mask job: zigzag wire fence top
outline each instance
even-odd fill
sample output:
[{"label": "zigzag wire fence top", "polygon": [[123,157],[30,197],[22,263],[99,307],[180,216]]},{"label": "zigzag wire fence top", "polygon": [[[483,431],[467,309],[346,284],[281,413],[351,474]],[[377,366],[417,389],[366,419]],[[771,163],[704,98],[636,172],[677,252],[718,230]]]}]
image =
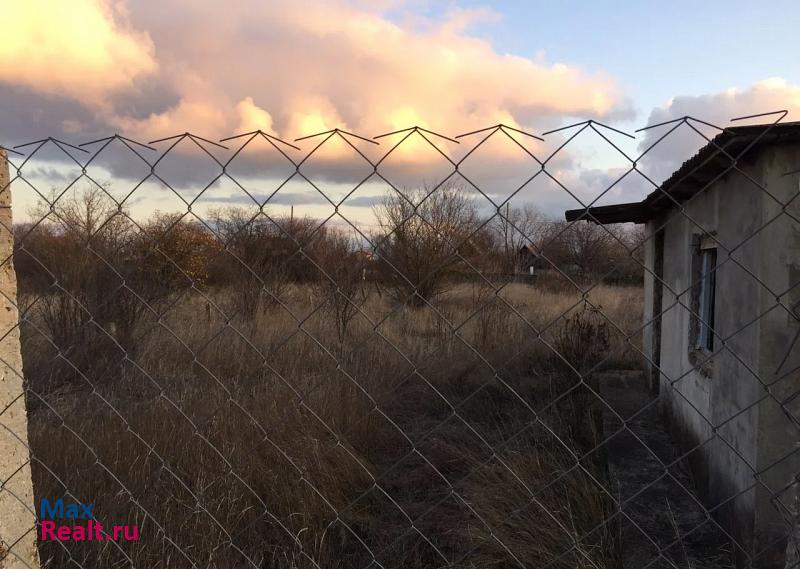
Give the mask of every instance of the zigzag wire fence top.
[{"label": "zigzag wire fence top", "polygon": [[[10,148],[11,186],[32,193],[42,206],[29,224],[14,228],[17,262],[45,279],[36,291],[20,276],[20,316],[31,439],[29,448],[37,496],[96,502],[99,521],[138,525],[141,541],[39,543],[44,566],[309,567],[618,567],[623,532],[634,535],[650,551],[644,567],[683,567],[686,542],[711,530],[724,538],[728,555],[757,567],[774,543],[753,550],[718,520],[717,514],[746,493],[762,489],[786,520],[782,540],[794,530],[796,506],[783,500],[793,481],[776,488],[725,432],[724,428],[765,401],[775,402],[800,430],[790,397],[777,396],[774,386],[797,372],[783,369],[796,345],[796,335],[772,378],[765,378],[730,345],[735,336],[776,309],[797,320],[786,290],[775,290],[734,254],[780,218],[799,223],[793,212],[740,164],[741,158],[787,116],[784,111],[749,117],[772,120],[746,149],[732,155],[699,128],[726,129],[689,116],[651,126],[665,131],[636,157],[612,140],[612,136],[635,137],[591,119],[537,136],[502,124],[450,137],[416,126],[368,138],[336,128],[288,142],[260,130],[212,142],[189,132],[143,144],[119,135],[74,145],[52,137]],[[611,310],[599,301],[618,268],[616,264],[585,275],[564,264],[557,247],[584,221],[597,221],[589,210],[575,223],[538,222],[552,228],[540,239],[508,211],[513,199],[535,180],[546,179],[584,208],[591,207],[636,173],[652,192],[662,188],[641,166],[642,160],[680,128],[694,132],[730,162],[703,189],[734,173],[780,204],[780,212],[736,244],[725,243],[686,209],[703,191],[683,202],[662,191],[675,213],[637,242],[615,229],[593,224],[592,231],[667,291],[671,300],[646,322],[620,323],[631,307]],[[775,298],[775,304],[723,337],[687,298],[699,279],[678,290],[644,263],[641,254],[657,232],[678,218],[714,242],[720,254],[713,272],[732,264]],[[664,385],[708,426],[711,435],[666,458],[631,426],[655,410],[665,392],[624,416],[598,383],[622,354],[658,369]],[[682,380],[722,354],[727,354],[759,382],[760,396],[724,417],[706,417],[680,389]],[[675,308],[684,311],[713,333],[716,349],[674,378],[639,345],[641,333]],[[567,290],[554,310],[541,316],[511,296],[520,287],[540,288],[539,281],[491,271],[483,235],[498,222],[533,250],[540,270],[555,281],[548,300]],[[627,167],[588,203],[550,168],[584,133],[596,135]],[[686,459],[712,444],[721,444],[751,471],[753,484],[710,507],[700,502],[681,470]],[[464,164],[482,147],[497,136],[536,164],[522,184],[500,200],[465,173]],[[383,172],[389,159],[415,139],[447,163],[449,174],[415,193],[397,185]],[[688,498],[704,516],[667,536],[656,535],[634,506],[662,483]],[[335,142],[363,160],[368,172],[336,201],[306,172],[310,159]],[[231,174],[232,164],[255,141],[263,141],[289,165],[289,175],[262,199]],[[623,497],[609,476],[606,453],[623,434],[657,463],[661,473]],[[253,201],[245,219],[228,232],[195,211],[205,192],[224,178]],[[161,173],[163,160],[187,144],[197,148],[216,174],[191,200]],[[386,185],[395,217],[371,233],[341,212],[348,199],[372,179]],[[334,212],[298,230],[297,220],[269,212],[277,195],[294,179],[303,180]],[[145,175],[120,199],[89,171],[113,145],[145,168]],[[154,180],[174,194],[183,210],[155,229],[127,212],[138,189]],[[25,177],[25,165],[49,149],[81,171],[50,196]],[[100,191],[102,218],[75,228],[74,192],[83,181]],[[457,231],[440,215],[467,193],[490,204],[490,213],[464,222]],[[103,282],[72,274],[53,258],[42,258],[42,234],[72,260],[102,276]],[[197,276],[190,257],[200,245],[208,248],[206,264],[220,263],[221,286]],[[446,250],[426,263],[420,242],[411,254],[397,245],[418,235]],[[129,243],[106,243],[119,223],[145,242],[145,253]],[[134,305],[130,330],[107,312],[114,303]],[[342,249],[330,244],[334,220],[356,237]],[[554,135],[565,139],[541,158],[523,142],[541,142]],[[448,293],[428,295],[421,290],[446,275]],[[278,264],[263,257],[265,246],[289,248]],[[174,290],[154,296],[150,279],[165,279]],[[263,225],[271,230],[268,241],[246,240]],[[459,159],[451,158],[444,145],[468,145]],[[239,302],[230,299],[254,284],[258,291]],[[194,227],[183,250],[172,241],[186,236],[187,223]],[[21,538],[5,545],[9,556],[25,562],[14,550]],[[305,277],[282,274],[302,262]],[[372,159],[363,146],[389,148]],[[296,144],[314,143],[306,154]],[[370,253],[353,261],[357,248]]]}]

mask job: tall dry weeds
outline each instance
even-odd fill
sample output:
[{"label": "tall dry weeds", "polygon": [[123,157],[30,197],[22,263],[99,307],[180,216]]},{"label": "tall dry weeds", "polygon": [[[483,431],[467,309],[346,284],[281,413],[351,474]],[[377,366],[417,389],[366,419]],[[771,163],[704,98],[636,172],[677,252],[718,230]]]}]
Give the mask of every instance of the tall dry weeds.
[{"label": "tall dry weeds", "polygon": [[[617,567],[616,545],[610,529],[591,530],[611,514],[603,488],[604,466],[595,459],[576,462],[598,439],[588,410],[595,403],[582,391],[553,402],[574,384],[574,378],[553,364],[553,335],[539,338],[533,332],[555,322],[552,334],[577,345],[560,345],[576,369],[584,369],[587,336],[571,334],[554,312],[572,300],[525,285],[508,286],[498,293],[463,285],[440,298],[435,307],[399,308],[385,295],[370,294],[348,323],[345,349],[330,313],[313,310],[311,288],[295,284],[285,294],[286,307],[270,305],[246,322],[232,322],[225,313],[227,289],[207,291],[214,308],[200,295],[185,296],[161,316],[144,317],[137,326],[140,342],[135,359],[112,358],[102,370],[87,368],[69,390],[53,389],[47,375],[55,373],[45,327],[32,326],[44,316],[33,307],[22,338],[26,366],[40,358],[29,377],[33,412],[30,420],[36,497],[58,498],[68,491],[81,500],[92,501],[102,522],[140,525],[141,541],[121,544],[71,543],[65,547],[43,542],[40,549],[47,566],[111,567],[126,563],[126,556],[143,567],[242,567],[366,567],[375,560],[385,567],[510,567],[514,566]],[[597,291],[598,301],[629,293],[610,288]]]}]

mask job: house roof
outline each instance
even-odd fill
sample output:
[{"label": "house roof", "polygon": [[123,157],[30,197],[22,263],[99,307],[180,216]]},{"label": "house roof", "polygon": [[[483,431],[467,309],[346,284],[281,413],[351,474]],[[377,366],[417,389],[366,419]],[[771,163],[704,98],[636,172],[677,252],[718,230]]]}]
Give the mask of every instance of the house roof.
[{"label": "house roof", "polygon": [[570,210],[564,212],[567,222],[582,219],[601,224],[621,223],[625,222],[644,223],[676,205],[689,199],[731,170],[737,161],[751,158],[765,146],[800,142],[800,121],[770,125],[764,124],[726,128],[703,147],[642,201]]}]

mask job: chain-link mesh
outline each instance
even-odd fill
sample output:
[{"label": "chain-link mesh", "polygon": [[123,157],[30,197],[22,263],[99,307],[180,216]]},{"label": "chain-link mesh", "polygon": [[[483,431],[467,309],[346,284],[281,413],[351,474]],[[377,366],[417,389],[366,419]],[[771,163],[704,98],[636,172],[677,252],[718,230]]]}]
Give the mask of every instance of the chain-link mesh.
[{"label": "chain-link mesh", "polygon": [[[0,562],[30,566],[37,561],[23,546],[36,538],[42,567],[465,567],[792,567],[799,563],[797,526],[800,227],[797,207],[800,128],[775,113],[745,118],[756,125],[720,127],[688,116],[629,135],[592,120],[536,136],[502,124],[451,138],[417,126],[367,139],[338,129],[287,142],[261,130],[214,142],[189,133],[142,144],[118,135],[75,146],[52,137],[15,147],[9,156],[10,178],[1,191],[14,197],[13,253],[4,254],[6,270],[13,264],[20,287],[2,292],[19,316],[3,338],[20,337],[23,365],[3,359],[24,387],[0,406],[0,424],[26,455],[0,484],[29,514],[31,523],[1,536]],[[701,151],[669,177],[649,157],[679,152],[689,134]],[[14,495],[14,476],[32,474],[34,498]],[[648,195],[641,203],[612,205],[623,187]],[[617,166],[603,171],[579,163],[598,157]],[[9,419],[27,406],[28,434]],[[560,218],[541,204],[570,203]]]}]

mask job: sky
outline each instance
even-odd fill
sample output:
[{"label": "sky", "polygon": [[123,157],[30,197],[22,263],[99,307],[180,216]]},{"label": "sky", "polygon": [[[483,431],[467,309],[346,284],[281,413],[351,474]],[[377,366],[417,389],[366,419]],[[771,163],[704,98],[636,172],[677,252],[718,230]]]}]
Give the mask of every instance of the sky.
[{"label": "sky", "polygon": [[[0,47],[0,145],[9,147],[50,136],[76,144],[117,133],[145,142],[189,131],[212,140],[258,129],[288,141],[337,127],[369,137],[416,125],[451,136],[500,123],[537,134],[591,118],[630,133],[643,126],[689,115],[723,126],[736,116],[788,109],[788,120],[800,120],[800,40],[794,28],[800,17],[800,4],[793,2],[596,2],[356,0],[221,3],[209,0],[27,0],[0,0],[6,28]],[[392,185],[404,188],[435,184],[452,170],[425,141],[412,135],[384,164],[387,180],[373,178],[357,186],[368,173],[360,156],[334,137],[305,164],[307,177],[280,184],[293,170],[267,142],[257,139],[238,156],[228,173],[204,190],[220,174],[206,151],[225,162],[234,152],[207,145],[204,151],[184,140],[157,167],[161,180],[148,175],[149,168],[126,149],[110,148],[91,161],[87,172],[140,217],[157,210],[195,210],[268,201],[271,208],[324,218],[337,212],[334,204],[347,197],[338,211],[369,225],[373,206]],[[468,159],[461,184],[491,208],[512,196],[512,207],[530,203],[553,215],[584,204],[639,200],[654,187],[635,175],[608,189],[631,163],[592,130],[579,135],[547,165],[560,185],[542,176],[520,188],[539,166],[525,151],[540,157],[560,145],[573,130],[545,136],[543,143],[520,135],[515,138],[526,151],[500,133]],[[63,190],[81,175],[83,166],[48,144],[26,161],[13,185],[19,220],[41,195]],[[705,142],[701,136],[684,127],[648,153],[641,165],[659,182]],[[633,158],[664,132],[656,129],[628,137],[604,130],[608,138]],[[469,136],[458,145],[437,138],[441,149],[458,160],[478,139]],[[356,140],[358,148],[375,160],[400,138],[388,137],[378,146]],[[293,142],[306,154],[320,139]],[[92,155],[69,150],[80,162]],[[713,136],[713,129],[698,125],[704,136]],[[26,157],[14,156],[12,166],[21,166]],[[155,143],[156,155],[170,143]]]},{"label": "sky", "polygon": [[[499,1],[490,4],[502,18],[481,28],[478,33],[490,40],[499,52],[531,56],[541,50],[551,59],[581,66],[587,69],[604,69],[619,80],[625,91],[631,98],[638,114],[638,127],[653,107],[665,105],[671,98],[679,96],[700,96],[736,88],[743,89],[770,77],[797,78],[800,73],[796,27],[800,17],[800,5],[793,1],[752,2],[739,0],[698,2],[685,0],[626,2],[602,0],[587,2],[567,0],[559,2]],[[487,5],[481,2],[469,1],[458,4],[468,9]],[[447,3],[439,4],[438,14]]]}]

